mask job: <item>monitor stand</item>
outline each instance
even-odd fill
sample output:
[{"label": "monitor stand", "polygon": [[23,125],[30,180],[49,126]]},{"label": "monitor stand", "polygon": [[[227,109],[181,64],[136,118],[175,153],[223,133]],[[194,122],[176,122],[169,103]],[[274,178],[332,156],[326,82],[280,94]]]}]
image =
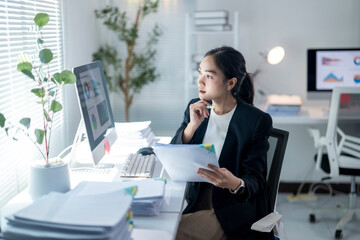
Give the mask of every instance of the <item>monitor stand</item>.
[{"label": "monitor stand", "polygon": [[83,118],[81,118],[72,146],[71,154],[71,158],[69,162],[69,167],[71,170],[82,169],[104,169],[113,168],[115,164],[107,163],[100,163],[96,165],[94,163],[92,154],[88,140],[88,139]]}]

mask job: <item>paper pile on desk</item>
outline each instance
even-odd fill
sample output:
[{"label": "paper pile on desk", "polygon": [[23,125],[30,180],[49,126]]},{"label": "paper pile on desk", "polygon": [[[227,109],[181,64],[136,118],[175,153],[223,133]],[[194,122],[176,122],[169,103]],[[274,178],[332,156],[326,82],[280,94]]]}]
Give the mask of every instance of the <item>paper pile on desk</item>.
[{"label": "paper pile on desk", "polygon": [[82,195],[102,194],[109,193],[116,191],[120,189],[136,186],[137,188],[137,192],[133,200],[131,205],[133,214],[136,215],[148,216],[159,215],[161,205],[163,200],[165,188],[165,182],[160,180],[146,179],[141,180],[122,182],[113,182],[109,183],[105,182],[83,182],[78,185],[73,191],[75,194]]},{"label": "paper pile on desk", "polygon": [[273,94],[268,96],[268,103],[267,111],[270,115],[275,116],[296,116],[300,110],[302,104],[302,100],[300,96],[294,95],[279,95]]},{"label": "paper pile on desk", "polygon": [[121,190],[97,195],[80,195],[68,193],[68,194],[53,192],[38,199],[29,206],[11,215],[6,217],[7,223],[3,233],[5,239],[25,239],[29,240],[36,239],[91,239],[98,240],[125,239],[130,239],[131,229],[129,225],[129,210],[133,196],[131,196],[122,189]]},{"label": "paper pile on desk", "polygon": [[[151,121],[145,121],[143,122],[133,122],[119,123],[115,123],[115,126],[118,138],[115,144],[118,145],[118,149],[124,153],[124,149],[127,154],[136,152],[139,148],[153,146],[155,142],[155,136],[150,127]],[[116,151],[115,147],[112,147],[112,151]]]}]

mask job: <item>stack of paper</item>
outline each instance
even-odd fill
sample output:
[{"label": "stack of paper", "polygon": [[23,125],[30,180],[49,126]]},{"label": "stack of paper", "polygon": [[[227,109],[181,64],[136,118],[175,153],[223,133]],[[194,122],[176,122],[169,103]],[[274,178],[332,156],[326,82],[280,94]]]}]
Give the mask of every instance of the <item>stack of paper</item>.
[{"label": "stack of paper", "polygon": [[[155,136],[150,127],[151,121],[146,121],[142,122],[135,122],[115,123],[115,126],[117,133],[118,138],[116,142],[117,147],[122,153],[127,155],[135,152],[140,148],[144,147],[153,146],[155,142]],[[111,151],[116,149],[114,146]]]},{"label": "stack of paper", "polygon": [[297,115],[300,110],[302,104],[302,100],[300,96],[294,95],[274,95],[274,94],[268,96],[268,103],[267,112],[272,115],[275,116],[293,116]]},{"label": "stack of paper", "polygon": [[68,193],[66,194],[53,192],[38,199],[29,206],[11,215],[6,217],[7,223],[3,233],[5,239],[25,239],[29,240],[36,239],[94,239],[98,240],[125,239],[130,239],[131,229],[128,221],[129,213],[132,197],[123,190],[108,193],[93,195],[80,195]]},{"label": "stack of paper", "polygon": [[161,205],[163,200],[165,188],[165,182],[161,180],[147,179],[142,180],[123,182],[113,182],[109,183],[105,182],[82,182],[72,191],[76,194],[81,195],[104,194],[119,191],[119,189],[122,189],[134,186],[138,187],[137,188],[137,192],[133,200],[131,205],[133,214],[146,216],[159,215]]}]

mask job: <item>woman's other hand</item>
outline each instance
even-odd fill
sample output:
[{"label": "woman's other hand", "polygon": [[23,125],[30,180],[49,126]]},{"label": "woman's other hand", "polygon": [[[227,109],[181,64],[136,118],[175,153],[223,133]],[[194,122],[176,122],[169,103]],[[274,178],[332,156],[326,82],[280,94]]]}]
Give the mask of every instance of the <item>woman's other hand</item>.
[{"label": "woman's other hand", "polygon": [[239,178],[233,175],[228,169],[224,168],[219,168],[211,164],[207,164],[206,167],[210,168],[211,170],[200,168],[198,169],[197,173],[202,177],[209,180],[214,186],[222,188],[226,188],[234,190],[241,184],[242,180]]}]

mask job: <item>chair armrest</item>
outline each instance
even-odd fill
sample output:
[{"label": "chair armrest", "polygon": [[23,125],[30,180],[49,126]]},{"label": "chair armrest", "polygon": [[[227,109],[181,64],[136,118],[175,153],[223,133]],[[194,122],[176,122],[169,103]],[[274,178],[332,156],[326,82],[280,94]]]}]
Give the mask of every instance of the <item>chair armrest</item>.
[{"label": "chair armrest", "polygon": [[273,212],[269,214],[256,222],[252,224],[251,229],[256,231],[263,232],[269,232],[272,230],[276,223],[280,221],[282,217],[282,215],[278,213]]}]

